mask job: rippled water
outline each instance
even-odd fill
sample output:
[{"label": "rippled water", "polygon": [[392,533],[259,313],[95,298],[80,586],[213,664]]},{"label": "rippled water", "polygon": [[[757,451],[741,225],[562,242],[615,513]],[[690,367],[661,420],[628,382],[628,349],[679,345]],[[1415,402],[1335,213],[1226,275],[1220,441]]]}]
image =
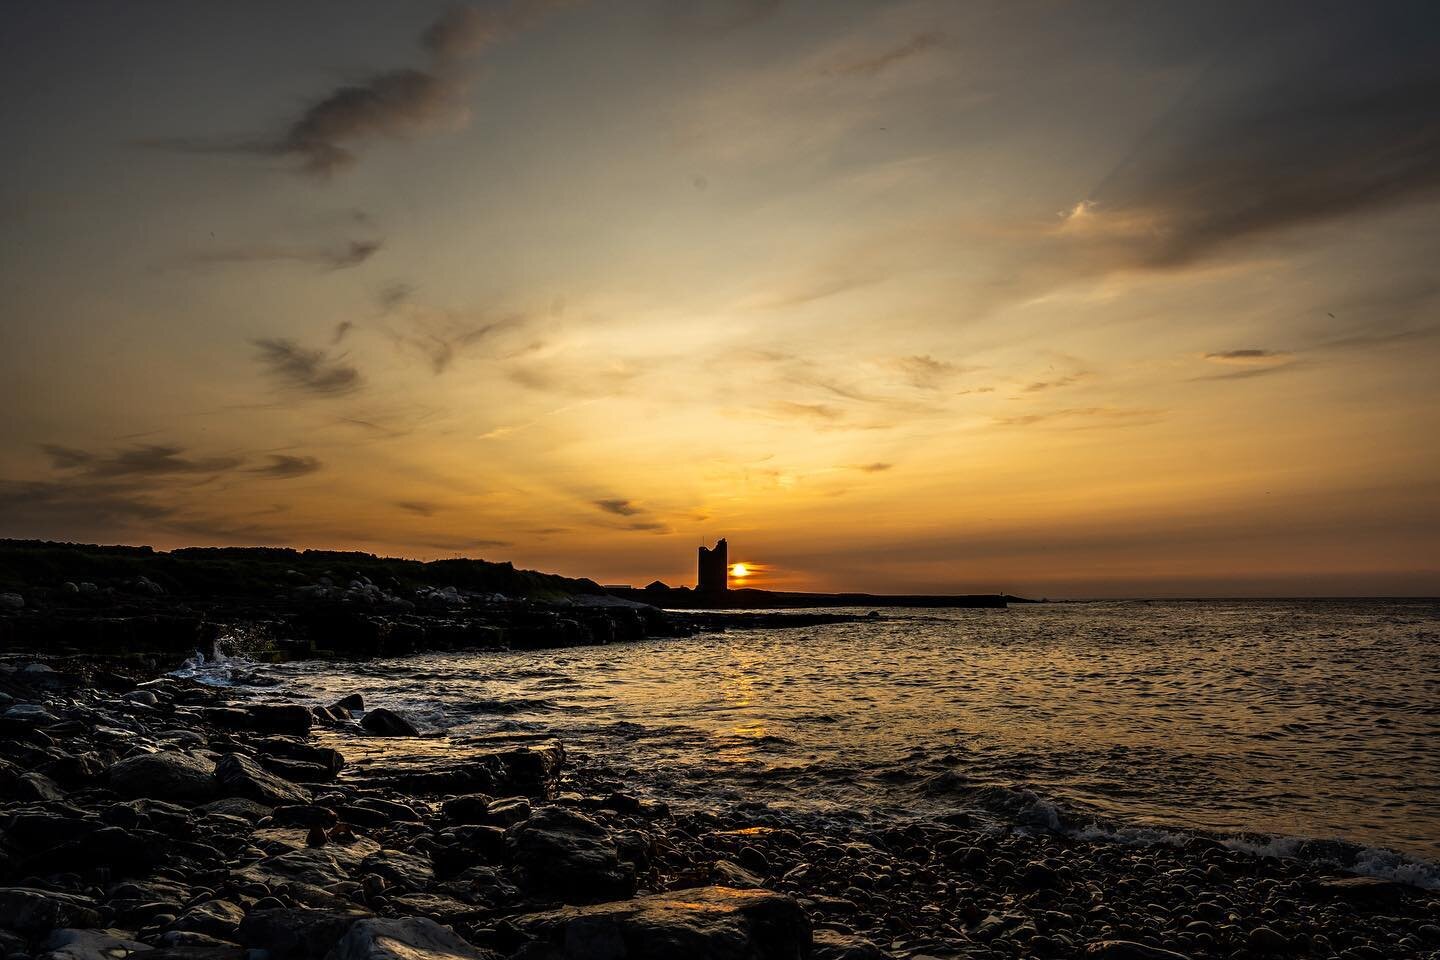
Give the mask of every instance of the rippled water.
[{"label": "rippled water", "polygon": [[1338,838],[1440,861],[1440,603],[1432,601],[1210,601],[1017,606],[1006,610],[891,610],[879,621],[554,651],[441,655],[354,664],[303,663],[258,668],[287,681],[288,693],[327,702],[351,691],[410,714],[458,739],[502,731],[555,733],[572,749],[635,771],[631,788],[678,803],[755,800],[808,812],[936,815],[967,808],[1006,817],[1064,814],[1111,824]]}]

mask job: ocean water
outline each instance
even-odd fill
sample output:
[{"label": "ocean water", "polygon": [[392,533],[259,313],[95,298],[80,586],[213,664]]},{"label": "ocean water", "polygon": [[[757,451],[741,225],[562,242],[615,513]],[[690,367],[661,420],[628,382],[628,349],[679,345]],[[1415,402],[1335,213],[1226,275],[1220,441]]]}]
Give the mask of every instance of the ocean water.
[{"label": "ocean water", "polygon": [[[554,734],[574,753],[616,766],[629,790],[684,806],[755,801],[799,816],[932,817],[966,813],[1001,826],[1039,825],[1125,841],[1173,842],[1190,830],[1224,835],[1231,843],[1278,853],[1332,854],[1350,868],[1440,887],[1440,601],[1309,601],[1092,602],[1015,606],[1007,610],[889,610],[873,621],[550,651],[449,654],[349,664],[244,665],[283,683],[285,696],[329,702],[351,692],[405,713],[454,744],[499,733]],[[219,664],[208,675],[221,681],[233,664]]]}]

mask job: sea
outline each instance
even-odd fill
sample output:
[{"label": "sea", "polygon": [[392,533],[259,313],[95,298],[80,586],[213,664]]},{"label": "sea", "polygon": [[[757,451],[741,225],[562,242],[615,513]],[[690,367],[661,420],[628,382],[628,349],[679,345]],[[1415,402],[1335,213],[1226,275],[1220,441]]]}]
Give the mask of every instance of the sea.
[{"label": "sea", "polygon": [[1002,829],[1045,829],[1122,843],[1181,843],[1198,833],[1259,853],[1327,859],[1346,869],[1440,890],[1440,600],[1313,600],[1020,603],[1005,609],[884,609],[875,617],[823,626],[727,632],[604,646],[534,651],[449,653],[357,662],[252,663],[239,655],[187,665],[185,672],[256,696],[328,703],[352,692],[409,716],[431,735],[457,746],[501,736],[558,736],[572,756],[620,770],[625,790],[682,808],[748,806],[795,818],[883,820],[966,818]]}]

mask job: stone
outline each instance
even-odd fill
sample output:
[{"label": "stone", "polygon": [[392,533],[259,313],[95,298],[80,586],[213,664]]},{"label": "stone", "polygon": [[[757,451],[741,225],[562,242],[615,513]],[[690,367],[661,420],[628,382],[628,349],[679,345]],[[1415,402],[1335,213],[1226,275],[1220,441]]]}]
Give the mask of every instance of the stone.
[{"label": "stone", "polygon": [[208,814],[236,817],[253,823],[265,817],[272,815],[272,808],[242,797],[226,797],[203,805],[199,810]]},{"label": "stone", "polygon": [[344,697],[329,706],[328,709],[332,711],[340,711],[345,712],[360,711],[364,710],[364,700],[362,695],[358,693],[354,693]]},{"label": "stone", "polygon": [[134,940],[129,932],[112,929],[83,929],[63,928],[55,930],[40,946],[39,960],[120,960],[133,953],[152,950],[149,945]]},{"label": "stone", "polygon": [[311,792],[303,787],[285,780],[265,770],[253,760],[240,754],[227,754],[215,766],[215,778],[225,795],[240,796],[273,807],[298,804],[310,804],[312,800]]},{"label": "stone", "polygon": [[299,704],[252,704],[245,708],[247,719],[246,726],[260,731],[303,736],[308,734],[315,719],[308,708]]},{"label": "stone", "polygon": [[444,802],[441,807],[442,815],[452,823],[463,824],[482,824],[487,822],[486,814],[493,798],[483,793],[472,793],[458,796]]},{"label": "stone", "polygon": [[58,718],[42,705],[29,703],[16,703],[7,708],[3,714],[5,719],[28,724],[39,725],[52,725],[60,722]]},{"label": "stone", "polygon": [[703,887],[656,894],[616,903],[572,907],[510,919],[519,943],[512,955],[516,960],[714,960],[801,960],[811,955],[811,928],[807,916],[795,899],[774,892],[714,887]]},{"label": "stone", "polygon": [[99,927],[103,916],[94,901],[84,897],[52,891],[23,887],[0,887],[0,927],[28,934],[42,934],[58,928],[85,927]]},{"label": "stone", "polygon": [[370,919],[356,922],[326,956],[326,960],[452,960],[499,960],[500,955],[474,946],[461,938],[451,929],[426,918]]},{"label": "stone", "polygon": [[394,737],[419,737],[421,732],[408,720],[392,711],[382,707],[374,709],[366,713],[360,722],[361,728],[372,735]]},{"label": "stone", "polygon": [[616,845],[606,830],[593,820],[575,811],[557,806],[546,806],[535,810],[530,818],[510,830],[507,842],[521,887],[534,895],[554,898],[570,904],[584,904],[630,897],[636,888],[633,867],[620,861]]},{"label": "stone", "polygon": [[109,777],[111,789],[125,798],[151,798],[189,805],[198,805],[214,799],[220,793],[215,776],[215,765],[204,758],[180,751],[164,751],[156,753],[135,755],[110,766]]},{"label": "stone", "polygon": [[1166,949],[1136,942],[1120,940],[1107,940],[1088,944],[1084,956],[1098,960],[1189,960],[1185,955]]},{"label": "stone", "polygon": [[421,890],[434,879],[434,871],[429,859],[400,851],[387,849],[370,855],[360,863],[360,872],[378,875],[386,880],[388,884],[411,890]]},{"label": "stone", "polygon": [[729,887],[751,889],[762,887],[763,882],[762,878],[729,860],[719,859],[711,866],[711,879],[715,884]]},{"label": "stone", "polygon": [[238,941],[247,947],[269,951],[272,960],[307,960],[325,955],[349,930],[355,923],[373,915],[359,909],[310,909],[275,908],[251,910],[239,926]]},{"label": "stone", "polygon": [[813,932],[812,960],[890,960],[890,955],[870,940],[858,936],[843,934],[835,931],[820,929]]},{"label": "stone", "polygon": [[179,917],[171,927],[176,930],[200,933],[224,940],[233,940],[234,935],[245,915],[244,910],[234,903],[222,900],[212,900],[195,905]]}]

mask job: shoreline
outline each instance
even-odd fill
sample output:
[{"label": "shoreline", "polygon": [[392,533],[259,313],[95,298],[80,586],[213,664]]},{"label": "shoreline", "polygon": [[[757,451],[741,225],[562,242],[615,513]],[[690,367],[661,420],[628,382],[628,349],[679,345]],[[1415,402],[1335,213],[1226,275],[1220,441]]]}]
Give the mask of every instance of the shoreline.
[{"label": "shoreline", "polygon": [[747,803],[675,811],[627,790],[628,770],[567,751],[563,743],[528,736],[460,749],[436,739],[417,757],[404,727],[405,719],[353,703],[315,709],[281,699],[259,702],[194,682],[80,660],[79,674],[21,661],[0,668],[5,842],[0,863],[0,935],[6,955],[69,960],[148,953],[150,960],[381,960],[383,943],[407,944],[423,956],[601,957],[602,941],[629,943],[630,956],[673,956],[644,950],[680,937],[703,957],[1134,957],[1425,956],[1440,948],[1440,892],[1339,873],[1309,862],[1249,854],[1197,835],[1177,844],[1130,845],[1044,829],[998,830],[963,813],[929,822],[884,823],[858,809],[853,822],[820,822]]}]

